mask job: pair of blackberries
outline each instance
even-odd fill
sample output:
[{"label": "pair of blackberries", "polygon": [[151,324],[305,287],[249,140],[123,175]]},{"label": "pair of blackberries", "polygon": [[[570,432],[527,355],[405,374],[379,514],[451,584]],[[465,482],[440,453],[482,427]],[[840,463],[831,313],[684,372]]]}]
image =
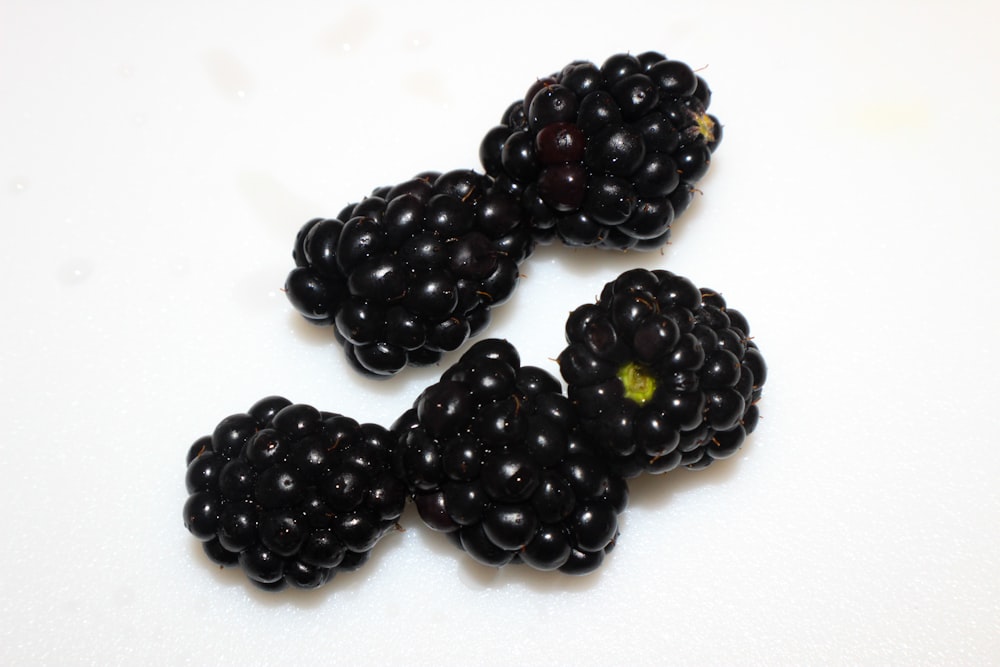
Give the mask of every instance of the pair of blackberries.
[{"label": "pair of blackberries", "polygon": [[210,435],[197,439],[188,451],[184,521],[212,561],[222,566],[239,566],[254,584],[268,590],[319,587],[342,571],[355,569],[366,561],[376,543],[398,522],[406,497],[412,497],[423,523],[450,536],[456,545],[482,564],[497,566],[519,561],[538,569],[584,575],[599,567],[618,534],[618,516],[627,504],[628,492],[624,478],[614,473],[579,419],[558,380],[538,367],[521,365],[517,350],[507,341],[488,339],[475,344],[388,429],[271,396],[261,400],[246,412],[225,417]]},{"label": "pair of blackberries", "polygon": [[485,174],[470,170],[424,173],[405,183],[378,188],[362,201],[345,207],[335,218],[310,220],[300,229],[292,252],[296,267],[287,275],[285,291],[294,308],[311,323],[332,326],[353,367],[367,376],[387,378],[409,365],[431,365],[487,327],[492,308],[508,300],[519,281],[519,267],[537,244],[560,240],[567,245],[644,250],[659,248],[669,239],[672,220],[690,205],[696,182],[705,174],[721,137],[721,125],[707,110],[711,96],[706,82],[685,64],[651,51],[635,56],[618,53],[599,65],[581,60],[570,63],[558,73],[535,82],[524,97],[505,110],[501,124],[487,132],[479,148]]},{"label": "pair of blackberries", "polygon": [[537,366],[522,366],[517,350],[507,341],[488,339],[474,345],[432,385],[425,389],[391,429],[398,434],[394,468],[407,485],[424,524],[444,533],[479,563],[498,566],[518,561],[539,569],[581,574],[596,570],[617,539],[618,516],[628,504],[627,480],[644,473],[661,474],[682,466],[695,471],[735,454],[758,423],[758,403],[768,371],[745,318],[716,292],[666,270],[634,269],[605,284],[597,301],[572,310],[565,327],[567,346],[557,358],[567,392],[556,379]]}]

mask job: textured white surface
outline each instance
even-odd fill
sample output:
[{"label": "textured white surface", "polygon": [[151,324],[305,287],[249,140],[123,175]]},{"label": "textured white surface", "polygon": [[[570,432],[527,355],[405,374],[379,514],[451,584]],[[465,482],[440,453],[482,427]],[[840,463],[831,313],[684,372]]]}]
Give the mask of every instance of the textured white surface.
[{"label": "textured white surface", "polygon": [[[979,664],[1000,662],[1000,581],[997,306],[1000,207],[995,194],[1000,147],[996,10],[980,2],[846,2],[827,12],[790,2],[612,3],[610,11],[514,1],[481,5],[283,2],[263,9],[236,2],[40,3],[10,0],[0,4],[0,289],[4,306],[0,369],[5,438],[0,443],[0,664],[617,664]],[[727,132],[696,205],[676,224],[674,243],[662,253],[621,255],[543,247],[523,268],[524,281],[488,331],[517,343],[524,359],[555,372],[564,315],[627,267],[666,267],[719,290],[748,317],[771,369],[759,428],[739,456],[700,474],[677,473],[636,483],[618,548],[596,575],[580,579],[476,566],[406,512],[405,531],[386,538],[367,567],[316,592],[268,595],[209,565],[182,525],[184,455],[189,444],[224,417],[273,392],[372,422],[390,423],[440,370],[409,371],[390,382],[373,383],[349,373],[332,340],[298,320],[280,291],[300,223],[424,169],[476,168],[479,138],[532,81],[575,59],[651,49],[702,67]]]}]

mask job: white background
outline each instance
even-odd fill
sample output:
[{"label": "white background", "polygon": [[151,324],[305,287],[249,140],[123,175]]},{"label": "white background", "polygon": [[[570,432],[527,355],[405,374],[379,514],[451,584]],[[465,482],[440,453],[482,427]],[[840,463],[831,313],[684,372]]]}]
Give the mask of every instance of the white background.
[{"label": "white background", "polygon": [[[199,2],[5,2],[0,5],[0,293],[2,297],[0,488],[0,663],[7,664],[656,664],[979,664],[1000,662],[998,287],[998,11],[984,2],[846,1],[821,10],[802,2],[572,3],[281,3]],[[389,424],[442,369],[412,370],[381,384],[353,375],[329,334],[301,322],[281,291],[299,225],[425,169],[476,168],[479,139],[532,82],[569,61],[655,49],[702,69],[726,133],[696,204],[676,223],[673,243],[660,254],[621,254],[543,247],[524,265],[521,285],[487,332],[515,342],[524,360],[556,373],[565,315],[627,267],[667,268],[722,292],[749,320],[770,368],[759,428],[738,456],[699,474],[682,471],[636,482],[617,548],[598,572],[587,578],[482,568],[422,527],[411,509],[363,569],[314,592],[259,593],[238,572],[213,569],[182,525],[184,457],[190,442],[265,395],[279,394],[363,420]]]}]

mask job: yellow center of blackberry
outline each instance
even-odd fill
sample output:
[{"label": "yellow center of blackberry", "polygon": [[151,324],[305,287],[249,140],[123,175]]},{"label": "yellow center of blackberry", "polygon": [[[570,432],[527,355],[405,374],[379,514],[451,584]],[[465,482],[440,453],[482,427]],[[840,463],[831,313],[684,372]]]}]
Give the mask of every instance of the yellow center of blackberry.
[{"label": "yellow center of blackberry", "polygon": [[625,397],[641,406],[651,400],[656,390],[656,380],[645,366],[634,362],[629,362],[619,369],[617,376],[622,383]]},{"label": "yellow center of blackberry", "polygon": [[708,143],[714,141],[714,133],[715,123],[709,115],[703,113],[697,117],[696,122],[698,133],[702,135]]}]

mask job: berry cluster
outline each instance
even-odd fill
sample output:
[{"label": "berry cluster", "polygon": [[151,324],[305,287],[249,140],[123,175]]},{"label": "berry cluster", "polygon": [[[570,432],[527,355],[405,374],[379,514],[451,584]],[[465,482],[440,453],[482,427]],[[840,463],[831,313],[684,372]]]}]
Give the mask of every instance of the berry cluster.
[{"label": "berry cluster", "polygon": [[517,350],[507,341],[488,339],[474,345],[432,385],[425,389],[393,428],[400,434],[397,470],[410,489],[421,518],[431,528],[444,532],[462,549],[480,563],[496,566],[519,561],[538,569],[581,574],[597,569],[617,534],[617,516],[625,508],[628,495],[624,479],[612,473],[587,432],[580,428],[574,406],[562,392],[560,382],[540,368],[521,365]]},{"label": "berry cluster", "polygon": [[355,420],[275,396],[260,400],[245,413],[230,415],[218,424],[211,435],[198,438],[188,451],[186,481],[188,495],[183,514],[186,527],[202,544],[209,558],[221,566],[240,566],[248,578],[261,588],[276,591],[289,585],[304,588],[317,588],[341,571],[355,570],[367,560],[374,545],[395,525],[404,508],[407,490],[390,471],[389,457],[395,443],[389,430],[373,424],[358,424]]},{"label": "berry cluster", "polygon": [[226,566],[238,564],[255,584],[266,589],[321,586],[339,571],[357,569],[401,515],[406,497],[411,498],[424,524],[446,536],[477,562],[498,567],[513,563],[578,575],[597,570],[618,539],[618,518],[628,504],[627,480],[643,473],[660,474],[682,466],[694,471],[735,453],[756,425],[766,366],[743,316],[716,294],[666,270],[633,269],[605,285],[597,302],[573,309],[565,326],[568,345],[557,359],[568,389],[542,368],[522,364],[518,350],[508,341],[488,338],[473,345],[387,429],[275,397],[260,400],[246,412],[222,419],[211,435],[200,438],[189,448],[184,523],[214,562]]},{"label": "berry cluster", "polygon": [[[387,428],[272,396],[224,420],[188,449],[184,524],[215,564],[240,567],[253,584],[268,590],[317,587],[365,562],[376,544],[396,525],[409,498],[424,524],[442,533],[476,562],[497,567],[518,562],[539,570],[581,575],[598,569],[619,538],[619,517],[629,503],[628,479],[683,468],[698,470],[735,453],[755,427],[767,369],[744,315],[728,307],[721,295],[666,270],[632,269],[605,285],[597,301],[573,309],[565,325],[567,345],[557,359],[565,385],[538,366],[522,365],[518,350],[506,340],[486,339],[471,346]],[[388,378],[407,366],[433,364],[487,327],[493,307],[508,300],[519,281],[519,267],[538,242],[648,251],[667,242],[674,218],[686,209],[721,137],[721,124],[707,112],[711,92],[689,66],[653,52],[614,55],[600,66],[580,60],[535,83],[484,138],[479,151],[485,171],[426,172],[395,186],[381,187],[332,218],[316,218],[301,226],[293,248],[294,265],[284,287],[291,304],[310,322],[332,328],[352,367],[370,377]]]},{"label": "berry cluster", "polygon": [[587,61],[573,61],[556,74],[533,83],[522,100],[510,104],[499,124],[487,133],[480,146],[480,159],[487,173],[521,198],[536,238],[545,243],[557,237],[566,245],[645,250],[659,248],[669,239],[671,222],[691,204],[695,183],[707,173],[713,152],[722,138],[722,125],[707,110],[712,96],[706,82],[687,65],[654,52],[637,55],[616,54],[599,66]]},{"label": "berry cluster", "polygon": [[455,350],[489,323],[491,308],[508,300],[519,281],[518,267],[534,246],[516,198],[493,187],[491,178],[473,171],[459,170],[443,173],[426,173],[395,186],[376,189],[369,198],[345,208],[335,219],[312,219],[299,230],[292,255],[297,266],[287,275],[285,291],[292,304],[310,323],[333,326],[353,366],[366,375],[385,378],[410,365],[425,365],[438,361],[444,352]]}]

